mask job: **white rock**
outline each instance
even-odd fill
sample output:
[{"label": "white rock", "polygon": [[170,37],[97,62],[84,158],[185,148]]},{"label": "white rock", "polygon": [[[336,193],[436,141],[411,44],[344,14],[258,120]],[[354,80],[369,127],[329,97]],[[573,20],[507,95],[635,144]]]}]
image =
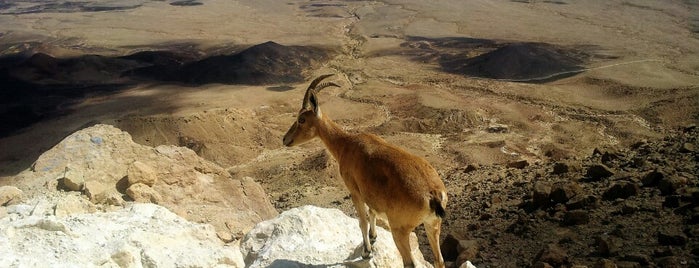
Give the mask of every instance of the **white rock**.
[{"label": "white rock", "polygon": [[[8,216],[0,218],[0,264],[12,267],[174,267],[243,267],[243,262],[239,247],[235,244],[224,244],[216,236],[214,229],[211,225],[192,223],[172,213],[163,207],[152,204],[134,204],[119,210],[105,213],[81,214],[76,213],[61,217],[50,215],[34,215],[24,212],[27,206],[17,205],[9,206],[7,210]],[[35,203],[41,204],[47,201],[43,200]]]},{"label": "white rock", "polygon": [[[403,267],[402,260],[389,232],[379,227],[377,240],[374,245],[373,257],[368,260],[361,259],[362,245],[361,233],[357,220],[344,215],[340,210],[319,208],[312,206],[305,206],[286,211],[273,219],[259,223],[246,235],[241,244],[241,248],[245,261],[246,267],[304,267],[317,265],[324,267]],[[422,255],[417,247],[417,239],[413,233],[411,240],[414,256],[425,265]]]}]

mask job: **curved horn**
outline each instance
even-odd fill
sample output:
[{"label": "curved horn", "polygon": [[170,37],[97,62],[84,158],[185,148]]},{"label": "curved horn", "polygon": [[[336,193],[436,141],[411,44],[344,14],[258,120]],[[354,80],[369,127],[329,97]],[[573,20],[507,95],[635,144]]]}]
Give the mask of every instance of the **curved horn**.
[{"label": "curved horn", "polygon": [[[306,91],[302,105],[302,109],[305,109],[309,107],[309,103],[310,95],[315,92],[317,92],[316,87],[322,80],[335,74],[326,74],[318,77],[312,81]],[[326,86],[323,87],[327,87],[327,85]],[[324,84],[328,84],[326,83],[325,83]]]},{"label": "curved horn", "polygon": [[333,82],[326,82],[318,85],[314,90],[315,94],[316,93],[320,92],[321,89],[332,86],[336,87],[340,87],[340,86]]}]

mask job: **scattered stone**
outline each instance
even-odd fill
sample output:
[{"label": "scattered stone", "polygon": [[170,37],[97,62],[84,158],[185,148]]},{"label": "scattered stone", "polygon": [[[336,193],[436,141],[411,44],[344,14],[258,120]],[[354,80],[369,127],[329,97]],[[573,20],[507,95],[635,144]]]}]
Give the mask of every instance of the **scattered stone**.
[{"label": "scattered stone", "polygon": [[440,249],[441,247],[442,254],[445,261],[455,261],[457,258],[459,254],[458,247],[460,238],[457,238],[455,234],[449,233],[445,238],[442,243]]},{"label": "scattered stone", "polygon": [[686,263],[682,261],[679,257],[675,256],[666,256],[668,257],[664,257],[656,259],[655,258],[655,263],[657,267],[670,268],[681,268],[688,267]]},{"label": "scattered stone", "polygon": [[680,152],[685,153],[691,153],[696,151],[696,147],[691,143],[684,143],[680,149]]},{"label": "scattered stone", "polygon": [[545,207],[549,205],[550,203],[550,197],[551,187],[549,184],[542,182],[535,182],[533,188],[532,200],[534,205],[538,207]]},{"label": "scattered stone", "polygon": [[480,250],[479,244],[477,240],[460,240],[457,249],[459,253],[456,262],[459,265],[461,265],[467,261],[473,260],[477,257]]},{"label": "scattered stone", "polygon": [[507,167],[519,169],[522,169],[528,166],[530,166],[529,165],[528,161],[524,160],[520,160],[520,161],[511,162],[507,164]]},{"label": "scattered stone", "polygon": [[152,188],[145,184],[141,183],[137,183],[132,185],[126,190],[126,194],[136,202],[148,203],[152,203],[157,204],[162,202],[162,196],[156,191]]},{"label": "scattered stone", "polygon": [[603,235],[595,238],[595,242],[597,253],[602,256],[613,256],[617,255],[622,246],[622,241],[618,238],[614,236]]},{"label": "scattered stone", "polygon": [[569,166],[565,163],[560,162],[556,162],[553,166],[552,174],[556,175],[561,174],[567,173],[569,170]]},{"label": "scattered stone", "polygon": [[585,208],[595,208],[599,207],[599,202],[598,198],[592,195],[577,195],[572,198],[566,203],[566,208],[570,210],[580,209]]},{"label": "scattered stone", "polygon": [[622,182],[617,182],[612,185],[609,189],[604,192],[603,197],[606,200],[614,200],[619,198],[624,199],[637,195],[640,191],[639,186],[634,183],[625,181],[620,181]]},{"label": "scattered stone", "polygon": [[0,187],[0,205],[4,206],[16,203],[17,202],[21,199],[23,193],[19,188],[12,186],[4,186]]},{"label": "scattered stone", "polygon": [[589,212],[585,210],[572,210],[574,211],[569,211],[564,214],[563,220],[563,224],[568,226],[575,225],[586,224],[589,222],[590,218]]},{"label": "scattered stone", "polygon": [[582,192],[583,190],[581,186],[574,182],[569,182],[567,183],[554,185],[550,194],[550,199],[555,203],[565,203],[569,201],[572,197]]},{"label": "scattered stone", "polygon": [[505,133],[509,131],[509,127],[506,125],[502,124],[492,123],[486,129],[487,132],[490,133]]},{"label": "scattered stone", "polygon": [[540,262],[536,262],[532,267],[533,268],[554,268],[551,264],[544,262],[538,261]]},{"label": "scattered stone", "polygon": [[659,171],[655,170],[657,171],[652,171],[645,175],[641,180],[644,187],[650,187],[655,186],[665,177],[663,173]]},{"label": "scattered stone", "polygon": [[84,175],[81,170],[70,166],[67,166],[64,173],[63,173],[61,178],[59,178],[59,187],[66,190],[71,191],[82,191],[85,182]]},{"label": "scattered stone", "polygon": [[100,203],[100,195],[104,193],[106,191],[107,187],[98,181],[90,180],[91,181],[86,181],[84,184],[84,190],[83,188],[84,193],[93,203],[98,204]]},{"label": "scattered stone", "polygon": [[650,257],[644,254],[638,253],[631,253],[620,257],[621,260],[626,261],[635,262],[645,266],[649,265],[651,261]]},{"label": "scattered stone", "polygon": [[156,171],[150,166],[140,161],[134,161],[129,167],[127,171],[128,185],[133,185],[137,183],[142,183],[148,186],[153,186],[157,180]]},{"label": "scattered stone", "polygon": [[229,243],[234,241],[235,239],[231,233],[229,232],[221,231],[217,231],[216,234],[219,239],[225,243]]},{"label": "scattered stone", "polygon": [[638,211],[639,210],[638,206],[630,204],[624,204],[621,209],[621,214],[624,215],[630,215]]},{"label": "scattered stone", "polygon": [[57,201],[55,208],[54,213],[56,217],[63,217],[74,214],[94,213],[97,209],[92,203],[81,196],[69,195]]},{"label": "scattered stone", "polygon": [[533,260],[532,264],[536,264],[539,262],[546,263],[550,265],[555,267],[559,267],[564,265],[568,265],[570,263],[569,258],[567,252],[555,244],[549,244],[542,248]]},{"label": "scattered stone", "polygon": [[605,164],[608,164],[614,160],[616,160],[620,158],[620,155],[614,153],[604,152],[601,157],[601,161]]},{"label": "scattered stone", "polygon": [[653,253],[653,257],[664,257],[676,255],[672,247],[666,247],[664,248],[659,248],[654,250]]},{"label": "scattered stone", "polygon": [[600,259],[594,264],[593,268],[617,268],[617,266],[612,260],[606,259],[602,258],[604,259]]},{"label": "scattered stone", "polygon": [[678,195],[667,195],[664,200],[663,202],[663,206],[669,208],[676,208],[680,206],[680,196]]},{"label": "scattered stone", "polygon": [[667,230],[662,230],[658,231],[657,235],[658,243],[662,245],[678,246],[682,246],[686,244],[687,242],[687,236],[677,231],[668,230],[666,229]]},{"label": "scattered stone", "polygon": [[462,171],[465,173],[469,173],[478,169],[478,167],[477,166],[473,164],[468,164],[470,165],[467,165],[465,169]]},{"label": "scattered stone", "polygon": [[674,176],[670,177],[665,177],[659,181],[658,186],[660,190],[662,195],[670,195],[675,193],[677,189],[678,189],[687,183],[687,181],[685,178]]},{"label": "scattered stone", "polygon": [[587,171],[586,176],[591,179],[589,180],[597,181],[601,179],[610,177],[611,176],[615,174],[610,169],[610,168],[603,164],[595,164],[597,165],[590,166]]}]

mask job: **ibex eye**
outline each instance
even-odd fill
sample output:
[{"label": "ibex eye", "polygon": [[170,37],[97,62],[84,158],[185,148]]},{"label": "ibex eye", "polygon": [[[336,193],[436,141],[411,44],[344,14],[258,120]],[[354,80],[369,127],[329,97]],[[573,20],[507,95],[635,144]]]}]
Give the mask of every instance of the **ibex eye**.
[{"label": "ibex eye", "polygon": [[302,117],[298,119],[298,123],[301,124],[305,123],[305,118],[302,118]]}]

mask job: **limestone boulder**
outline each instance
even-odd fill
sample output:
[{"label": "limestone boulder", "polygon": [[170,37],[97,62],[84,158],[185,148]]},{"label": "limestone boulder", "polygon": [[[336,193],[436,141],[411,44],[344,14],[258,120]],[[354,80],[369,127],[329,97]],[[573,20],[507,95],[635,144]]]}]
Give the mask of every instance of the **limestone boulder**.
[{"label": "limestone boulder", "polygon": [[78,212],[62,216],[43,209],[38,213],[35,208],[52,207],[68,202],[64,196],[54,200],[41,197],[24,203],[7,207],[7,215],[0,218],[0,263],[12,267],[244,267],[239,247],[236,243],[225,244],[218,238],[212,225],[193,223],[174,214],[164,207],[152,204],[135,203],[111,212],[82,213]]},{"label": "limestone boulder", "polygon": [[[377,231],[378,236],[374,246],[373,257],[369,259],[362,259],[362,238],[357,219],[351,218],[336,209],[328,209],[311,206],[304,206],[286,211],[275,218],[258,224],[246,235],[241,243],[241,250],[243,254],[246,267],[387,267],[403,267],[400,255],[389,232],[379,227]],[[417,237],[412,233],[411,242],[413,255],[419,260],[417,267],[432,267],[425,262],[417,244]]]},{"label": "limestone boulder", "polygon": [[191,221],[211,224],[221,233],[238,234],[248,232],[257,222],[275,217],[277,213],[259,184],[252,178],[241,178],[233,177],[223,168],[198,156],[193,150],[184,147],[168,146],[149,147],[135,143],[129,133],[109,125],[98,124],[73,133],[38,158],[30,170],[20,173],[14,180],[21,183],[34,182],[34,185],[23,185],[32,189],[33,194],[57,189],[81,191],[93,204],[107,206],[124,206],[126,201],[156,203]]}]

